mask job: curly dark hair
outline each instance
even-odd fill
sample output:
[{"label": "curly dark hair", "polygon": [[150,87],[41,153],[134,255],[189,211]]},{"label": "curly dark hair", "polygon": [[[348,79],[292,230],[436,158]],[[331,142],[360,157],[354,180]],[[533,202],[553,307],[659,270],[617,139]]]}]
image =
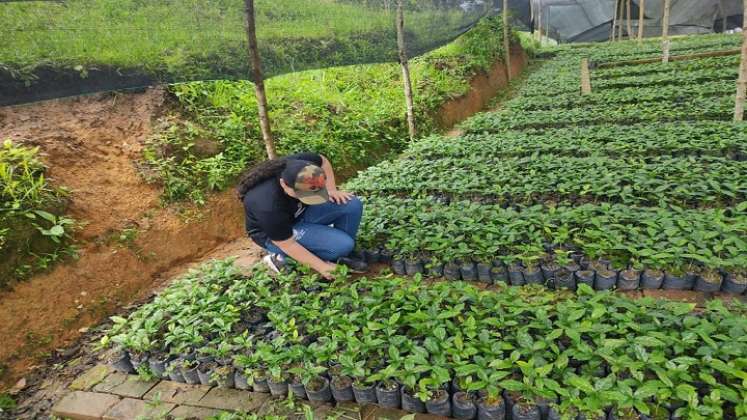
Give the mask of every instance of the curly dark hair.
[{"label": "curly dark hair", "polygon": [[248,170],[240,179],[237,189],[239,200],[243,201],[246,193],[260,183],[268,179],[279,176],[285,168],[287,160],[286,158],[279,158],[262,162]]}]

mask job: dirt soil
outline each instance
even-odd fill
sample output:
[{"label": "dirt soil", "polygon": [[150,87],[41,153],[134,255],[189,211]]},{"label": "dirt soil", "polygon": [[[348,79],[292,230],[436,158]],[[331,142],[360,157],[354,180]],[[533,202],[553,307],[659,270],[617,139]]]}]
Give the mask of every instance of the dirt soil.
[{"label": "dirt soil", "polygon": [[[196,261],[217,247],[243,237],[243,214],[240,204],[231,191],[216,195],[202,208],[187,206],[164,208],[160,205],[160,189],[143,181],[136,168],[145,140],[151,135],[154,122],[167,108],[167,98],[163,90],[156,88],[142,93],[106,93],[0,109],[0,139],[9,138],[19,143],[38,146],[49,169],[48,175],[53,183],[71,189],[69,215],[85,224],[77,236],[80,253],[79,260],[56,266],[53,270],[16,285],[12,290],[0,293],[0,335],[5,338],[0,350],[0,389],[11,385],[42,360],[79,337],[85,329],[100,322],[117,308],[150,295],[153,289],[184,269],[185,264]],[[260,251],[246,239],[224,253],[240,254],[255,261]],[[125,228],[130,234],[127,240],[116,240]]]},{"label": "dirt soil", "polygon": [[[501,62],[497,62],[491,68],[489,72],[480,74],[474,77],[470,83],[471,88],[468,93],[445,104],[439,112],[439,126],[446,128],[450,128],[473,115],[485,109],[502,89],[507,87],[509,83],[506,71],[506,66]],[[524,50],[514,45],[511,56],[511,72],[512,78],[520,75],[528,63],[528,58]],[[457,136],[462,133],[457,129],[453,129],[446,134],[453,136]]]},{"label": "dirt soil", "polygon": [[141,157],[143,143],[151,133],[153,117],[158,115],[165,106],[166,97],[162,89],[152,89],[143,94],[121,94],[111,93],[42,102],[24,106],[0,108],[0,139],[9,138],[19,144],[39,147],[48,169],[48,175],[54,184],[63,186],[71,191],[70,215],[86,223],[80,233],[81,239],[90,240],[140,217],[145,211],[158,205],[160,192],[158,187],[145,184],[132,163]]}]

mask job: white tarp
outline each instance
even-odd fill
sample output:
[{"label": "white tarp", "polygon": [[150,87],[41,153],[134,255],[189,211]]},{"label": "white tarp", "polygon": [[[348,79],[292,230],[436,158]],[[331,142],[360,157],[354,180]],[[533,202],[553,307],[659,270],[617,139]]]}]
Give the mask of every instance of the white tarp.
[{"label": "white tarp", "polygon": [[[586,41],[602,41],[609,38],[614,11],[615,0],[511,0],[511,8],[522,14],[526,14],[527,2],[534,13],[519,18],[529,25],[533,17],[536,26],[541,10],[543,31],[549,28],[549,35],[563,42]],[[729,21],[731,28],[742,20],[742,0],[671,0],[670,23],[670,35],[712,32],[717,21],[724,16],[733,16]],[[646,36],[655,36],[661,34],[661,22],[664,0],[645,0]],[[634,33],[637,33],[639,0],[632,0],[632,25]]]}]

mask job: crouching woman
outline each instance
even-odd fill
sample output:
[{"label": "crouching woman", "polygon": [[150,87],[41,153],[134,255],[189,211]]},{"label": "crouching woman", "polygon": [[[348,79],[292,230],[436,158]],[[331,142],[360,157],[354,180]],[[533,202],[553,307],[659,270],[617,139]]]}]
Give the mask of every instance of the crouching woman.
[{"label": "crouching woman", "polygon": [[242,178],[238,187],[238,195],[244,206],[246,230],[250,238],[269,253],[263,260],[276,273],[285,263],[285,258],[289,257],[301,264],[311,267],[327,279],[331,279],[337,264],[344,264],[355,272],[367,271],[366,263],[352,256],[363,209],[361,201],[351,194],[337,189],[333,168],[324,156],[313,153],[301,153],[263,162],[249,170]]}]

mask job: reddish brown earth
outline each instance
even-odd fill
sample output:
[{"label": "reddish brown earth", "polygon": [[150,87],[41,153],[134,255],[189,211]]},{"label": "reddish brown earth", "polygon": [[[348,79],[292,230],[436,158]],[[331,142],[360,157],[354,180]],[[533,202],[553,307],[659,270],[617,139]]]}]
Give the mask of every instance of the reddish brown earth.
[{"label": "reddish brown earth", "polygon": [[[468,93],[445,104],[439,112],[439,126],[446,128],[451,128],[456,124],[485,109],[501,90],[505,89],[508,85],[508,79],[506,73],[506,66],[501,62],[496,62],[488,72],[479,74],[472,79],[470,89]],[[514,45],[511,56],[512,77],[520,75],[527,64],[528,58],[524,50]]]},{"label": "reddish brown earth", "polygon": [[147,210],[158,205],[160,191],[157,187],[145,184],[133,165],[133,161],[140,158],[144,141],[151,133],[153,119],[164,109],[166,97],[161,89],[152,89],[143,94],[100,94],[61,100],[48,101],[24,106],[0,108],[0,139],[9,138],[17,143],[40,147],[45,162],[48,166],[48,175],[54,184],[64,186],[72,191],[69,213],[75,218],[86,223],[80,235],[82,239],[92,239],[137,219]]},{"label": "reddish brown earth", "polygon": [[[231,191],[213,196],[203,208],[184,206],[165,208],[160,206],[158,187],[146,184],[136,170],[135,162],[140,159],[144,141],[151,135],[153,122],[164,110],[166,99],[161,89],[153,89],[141,94],[101,94],[0,109],[0,138],[10,138],[19,143],[39,146],[53,183],[71,189],[69,214],[85,224],[79,234],[80,258],[17,285],[10,291],[0,292],[0,336],[4,337],[0,351],[0,366],[7,366],[1,384],[10,385],[54,349],[64,347],[81,334],[79,330],[100,322],[118,307],[148,296],[154,288],[218,246],[243,237],[243,216],[239,203]],[[259,253],[247,241],[240,241],[229,250],[234,255],[244,255],[254,261]],[[133,242],[119,243],[110,239],[124,228],[133,229],[137,235]]]}]

